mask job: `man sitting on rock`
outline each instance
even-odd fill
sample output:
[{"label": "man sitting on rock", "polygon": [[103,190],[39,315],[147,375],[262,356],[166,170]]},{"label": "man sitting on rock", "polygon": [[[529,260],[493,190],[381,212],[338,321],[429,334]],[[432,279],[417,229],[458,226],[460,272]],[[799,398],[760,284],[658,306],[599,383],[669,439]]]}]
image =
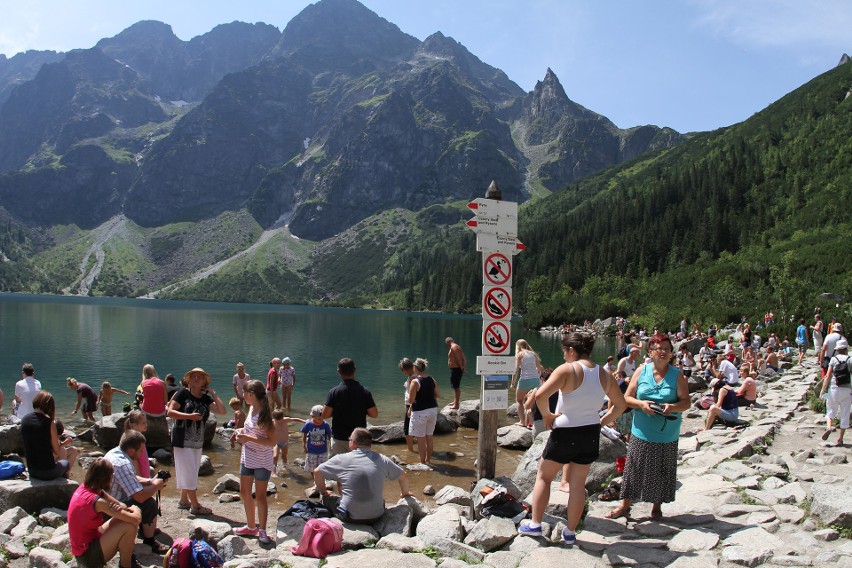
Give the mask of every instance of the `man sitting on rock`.
[{"label": "man sitting on rock", "polygon": [[114,470],[111,488],[109,493],[118,500],[128,505],[137,505],[141,510],[142,515],[141,528],[143,543],[149,546],[154,554],[164,554],[168,551],[169,547],[155,540],[155,536],[158,512],[158,504],[154,496],[165,486],[165,480],[158,477],[150,478],[144,478],[137,476],[134,466],[138,455],[145,443],[145,438],[143,434],[134,430],[128,430],[122,435],[119,446],[106,453],[105,458],[112,463]]},{"label": "man sitting on rock", "polygon": [[342,521],[365,524],[371,524],[381,519],[385,509],[383,491],[385,479],[398,480],[401,491],[401,498],[411,497],[406,472],[388,457],[371,450],[372,436],[366,428],[356,428],[349,437],[350,452],[336,455],[317,467],[313,474],[316,485],[321,494],[330,495],[326,485],[326,478],[338,481],[341,498],[336,513]]}]

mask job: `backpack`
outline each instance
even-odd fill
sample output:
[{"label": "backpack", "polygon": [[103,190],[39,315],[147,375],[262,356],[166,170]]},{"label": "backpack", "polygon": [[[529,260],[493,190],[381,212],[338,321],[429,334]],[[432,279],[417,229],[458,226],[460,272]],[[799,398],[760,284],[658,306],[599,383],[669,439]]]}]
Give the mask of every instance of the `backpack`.
[{"label": "backpack", "polygon": [[195,562],[195,566],[199,568],[216,568],[224,564],[224,560],[212,546],[207,541],[196,539],[192,540],[191,549],[192,558]]},{"label": "backpack", "polygon": [[192,552],[192,541],[187,538],[179,538],[174,540],[172,545],[164,557],[164,568],[195,568]]},{"label": "backpack", "polygon": [[839,363],[833,367],[833,373],[835,381],[837,386],[845,386],[850,385],[850,380],[849,357],[847,356],[845,360],[841,361],[837,355],[833,358]]},{"label": "backpack", "polygon": [[[509,494],[507,489],[501,486],[496,488],[488,486],[479,493],[485,495],[479,506],[480,508],[480,514],[484,517],[496,516],[506,518],[513,518],[526,510],[523,504],[516,500],[513,496]],[[492,489],[490,491],[484,492],[488,489]]]},{"label": "backpack", "polygon": [[11,479],[23,473],[25,468],[24,464],[20,462],[11,460],[8,460],[0,462],[0,480]]},{"label": "backpack", "polygon": [[298,545],[291,548],[292,554],[296,555],[324,559],[327,555],[342,550],[343,526],[337,519],[323,518],[309,519],[304,527],[302,536]]},{"label": "backpack", "polygon": [[332,511],[320,502],[312,500],[297,500],[282,514],[278,517],[291,516],[305,519],[306,520],[318,518],[328,518],[333,517]]}]

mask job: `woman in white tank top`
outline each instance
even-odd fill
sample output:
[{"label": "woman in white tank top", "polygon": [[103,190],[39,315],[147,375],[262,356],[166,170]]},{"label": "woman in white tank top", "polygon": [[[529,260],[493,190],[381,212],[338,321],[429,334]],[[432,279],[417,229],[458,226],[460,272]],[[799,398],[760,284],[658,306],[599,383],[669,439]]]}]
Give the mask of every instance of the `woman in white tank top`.
[{"label": "woman in white tank top", "polygon": [[[535,400],[547,428],[553,428],[543,452],[532,497],[532,521],[518,528],[519,534],[537,536],[541,534],[541,522],[550,497],[550,484],[563,465],[571,464],[568,483],[570,488],[568,501],[567,526],[561,534],[567,545],[575,542],[575,532],[585,505],[585,482],[591,465],[598,457],[601,424],[608,424],[614,420],[628,407],[617,384],[608,372],[602,369],[590,359],[595,337],[587,333],[572,332],[561,341],[565,363],[557,368],[537,391]],[[602,418],[598,413],[605,393],[613,404]],[[549,411],[548,397],[558,391],[559,395],[555,414]]]},{"label": "woman in white tank top", "polygon": [[516,389],[516,398],[519,421],[515,424],[525,427],[532,423],[532,413],[525,410],[524,401],[528,392],[539,385],[539,378],[544,369],[536,352],[532,350],[527,341],[521,338],[516,343],[516,367],[512,379],[512,387]]}]

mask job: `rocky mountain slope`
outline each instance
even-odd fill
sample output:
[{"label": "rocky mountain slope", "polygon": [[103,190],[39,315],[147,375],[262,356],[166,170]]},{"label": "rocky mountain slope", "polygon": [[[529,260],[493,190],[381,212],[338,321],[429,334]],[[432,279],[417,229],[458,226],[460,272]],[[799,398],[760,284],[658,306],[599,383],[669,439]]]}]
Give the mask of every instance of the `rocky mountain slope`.
[{"label": "rocky mountain slope", "polygon": [[[603,117],[571,101],[550,69],[532,93],[525,93],[501,71],[484,63],[460,44],[438,32],[421,42],[353,0],[320,0],[295,17],[280,34],[272,25],[231,22],[189,41],[180,41],[166,23],[141,22],[87,50],[69,52],[12,90],[0,109],[0,206],[20,225],[41,227],[52,234],[39,247],[57,246],[65,233],[57,224],[90,231],[120,214],[146,234],[185,224],[209,224],[247,212],[260,230],[287,223],[290,235],[313,242],[336,240],[349,229],[394,209],[415,212],[477,196],[491,179],[498,179],[506,199],[520,201],[563,188],[566,184],[643,153],[681,143],[681,134],[649,125],[622,130]],[[107,254],[103,272],[122,274],[122,287],[92,285],[92,293],[138,293],[167,286],[173,280],[138,278],[111,264]],[[161,267],[147,240],[125,243],[151,266]],[[66,289],[73,283],[44,274],[35,289]],[[293,277],[321,296],[322,283],[303,273]],[[189,275],[156,270],[179,279]],[[296,299],[309,300],[308,291]]]}]

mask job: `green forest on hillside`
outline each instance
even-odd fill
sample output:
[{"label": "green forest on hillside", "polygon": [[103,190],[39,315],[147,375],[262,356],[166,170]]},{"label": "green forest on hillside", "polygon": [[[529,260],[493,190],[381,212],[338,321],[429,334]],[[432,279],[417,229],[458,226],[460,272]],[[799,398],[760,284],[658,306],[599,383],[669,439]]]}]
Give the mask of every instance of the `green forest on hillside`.
[{"label": "green forest on hillside", "polygon": [[[847,208],[852,192],[852,98],[846,99],[852,85],[852,65],[843,65],[824,74],[738,125],[697,136],[675,148],[610,169],[521,208],[518,238],[529,246],[515,261],[514,301],[530,327],[614,315],[644,314],[657,325],[672,327],[685,315],[700,320],[734,321],[744,314],[753,317],[773,308],[780,316],[802,315],[820,301],[818,295],[825,292],[852,298],[852,273],[847,268],[852,229]],[[401,307],[412,309],[479,310],[479,254],[474,251],[474,235],[463,230],[412,245],[417,254],[386,276],[383,291]]]}]

